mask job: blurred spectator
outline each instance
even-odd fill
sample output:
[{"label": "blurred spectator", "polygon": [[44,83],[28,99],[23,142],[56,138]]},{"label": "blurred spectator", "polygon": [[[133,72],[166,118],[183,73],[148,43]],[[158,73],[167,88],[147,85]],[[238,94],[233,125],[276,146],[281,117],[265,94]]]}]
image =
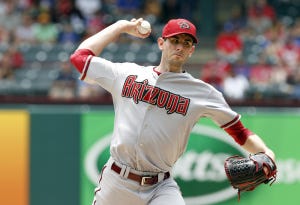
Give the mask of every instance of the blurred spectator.
[{"label": "blurred spectator", "polygon": [[287,76],[286,81],[289,85],[293,85],[294,86],[299,85],[300,87],[300,69],[298,69],[291,71]]},{"label": "blurred spectator", "polygon": [[201,70],[200,77],[201,80],[210,84],[220,91],[222,91],[222,89],[223,81],[228,72],[231,68],[231,64],[229,62],[222,59],[219,59],[217,56],[216,58],[206,63],[205,64]]},{"label": "blurred spectator", "polygon": [[[254,41],[257,36],[256,34],[250,27],[246,26],[247,27],[241,28],[238,32],[239,36],[243,43],[247,41]],[[245,49],[245,47],[242,48]]]},{"label": "blurred spectator", "polygon": [[162,22],[167,22],[169,19],[174,18],[178,18],[179,16],[180,8],[180,4],[178,0],[164,0],[162,4]]},{"label": "blurred spectator", "polygon": [[156,22],[160,20],[162,13],[162,7],[160,1],[161,0],[145,0],[143,11],[143,12],[147,17],[147,15],[151,15],[151,16],[155,17],[155,21],[153,22]]},{"label": "blurred spectator", "polygon": [[63,44],[68,44],[72,45],[78,43],[81,38],[79,34],[74,31],[72,26],[71,24],[67,22],[63,22],[61,25],[61,28],[59,32],[58,39],[58,43]]},{"label": "blurred spectator", "polygon": [[[102,4],[101,11],[111,18],[113,18],[117,15],[119,11],[118,12],[118,7],[116,3],[118,1],[116,0],[101,0]],[[111,24],[113,20],[114,19],[110,19]]]},{"label": "blurred spectator", "polygon": [[86,29],[86,20],[84,16],[80,10],[76,7],[74,1],[70,0],[64,0],[62,1],[56,1],[55,18],[56,21],[61,24],[68,23],[70,23],[74,32],[81,37],[84,33]]},{"label": "blurred spectator", "polygon": [[241,75],[245,76],[248,80],[249,78],[251,66],[248,64],[246,62],[244,58],[242,58],[240,59],[233,64],[232,63],[232,68],[235,72],[237,75]]},{"label": "blurred spectator", "polygon": [[75,4],[76,8],[78,8],[85,19],[89,19],[94,13],[100,10],[101,10],[102,6],[102,1],[100,0],[75,0]]},{"label": "blurred spectator", "polygon": [[15,76],[14,75],[14,71],[13,62],[11,56],[9,52],[4,52],[0,60],[0,80],[7,80],[9,81],[14,80]]},{"label": "blurred spectator", "polygon": [[55,6],[55,1],[57,0],[40,0],[36,1],[38,2],[40,8],[43,10],[45,9],[46,10],[52,10]]},{"label": "blurred spectator", "polygon": [[284,45],[284,41],[285,37],[283,37],[281,33],[283,33],[276,27],[272,27],[266,31],[264,36],[265,36],[266,41],[265,44],[264,51],[266,55],[267,59],[268,62],[274,64],[280,63],[280,58],[279,54],[282,49]]},{"label": "blurred spectator", "polygon": [[225,77],[223,85],[223,92],[225,96],[226,97],[232,99],[236,99],[240,100],[244,98],[245,94],[245,93],[249,88],[250,85],[249,84],[248,80],[245,76],[241,74],[237,74],[237,73],[233,68],[231,69],[230,69],[227,76]]},{"label": "blurred spectator", "polygon": [[106,27],[106,26],[103,20],[103,16],[101,12],[99,10],[97,11],[87,19],[87,23],[86,27],[88,35],[92,35],[98,32]]},{"label": "blurred spectator", "polygon": [[83,100],[87,100],[98,99],[102,97],[108,97],[109,93],[104,89],[101,87],[97,85],[92,85],[80,80],[79,79],[77,83],[78,87],[78,91],[77,96],[78,94],[79,99]]},{"label": "blurred spectator", "polygon": [[[246,0],[251,4],[237,3],[243,6],[233,6],[228,20],[224,22],[223,30],[218,34],[215,44],[215,48],[218,55],[215,59],[206,63],[201,70],[201,79],[211,84],[230,98],[241,99],[247,86],[246,80],[251,88],[267,88],[266,93],[273,86],[273,90],[277,90],[277,85],[291,88],[294,97],[300,98],[300,21],[289,16],[279,20],[280,13],[276,14],[275,10],[270,2],[277,1],[257,0]],[[52,0],[33,1],[29,0],[2,0],[0,4],[0,46],[1,50],[0,57],[0,79],[13,80],[15,70],[24,66],[24,56],[18,49],[18,45],[27,50],[27,44],[40,43],[44,42],[74,45],[84,38],[93,34],[104,28],[121,15],[126,18],[141,16],[152,22],[152,35],[146,39],[156,41],[156,37],[161,35],[160,23],[165,22],[171,18],[185,18],[199,20],[197,15],[198,1],[188,0],[184,1],[176,0]],[[81,81],[77,83],[77,78],[62,71],[49,94],[52,98],[70,98],[76,94],[83,100],[92,98],[107,97],[107,92],[98,86],[90,86]],[[60,83],[59,78],[72,83]],[[124,37],[130,43],[131,39]],[[4,47],[9,49],[2,52]],[[62,70],[66,65],[61,64]],[[122,36],[119,41],[124,41]],[[71,84],[75,86],[66,86]]]},{"label": "blurred spectator", "polygon": [[34,31],[35,39],[36,39],[38,43],[57,43],[58,33],[59,32],[57,26],[51,21],[51,17],[48,11],[43,11],[39,14],[37,22],[34,26]]},{"label": "blurred spectator", "polygon": [[291,29],[290,36],[292,38],[293,44],[294,44],[298,47],[300,48],[300,19],[297,19],[294,25]]},{"label": "blurred spectator", "polygon": [[6,2],[4,1],[0,1],[0,14],[4,14],[5,13],[5,9],[6,5],[5,6]]},{"label": "blurred spectator", "polygon": [[178,15],[181,18],[189,19],[194,22],[197,22],[198,19],[194,17],[195,11],[198,5],[197,6],[198,1],[192,0],[183,0],[185,1],[180,0],[182,1],[178,1],[180,9]]},{"label": "blurred spectator", "polygon": [[140,15],[141,9],[143,5],[143,1],[139,0],[116,0],[116,2],[119,12],[124,15],[129,14],[134,16],[132,17],[138,16]]},{"label": "blurred spectator", "polygon": [[19,0],[15,2],[18,4],[18,7],[21,11],[29,9],[31,6],[32,8],[32,6],[34,2],[33,0]]},{"label": "blurred spectator", "polygon": [[10,60],[11,58],[12,67],[14,70],[17,69],[19,69],[23,67],[24,63],[24,58],[23,53],[18,50],[18,44],[13,44],[7,49],[6,53],[8,57],[9,56]]},{"label": "blurred spectator", "polygon": [[8,0],[2,2],[0,16],[0,27],[2,27],[6,29],[7,31],[11,32],[11,31],[19,26],[21,22],[21,15],[19,11],[17,9],[16,1],[8,1]]},{"label": "blurred spectator", "polygon": [[292,86],[291,91],[292,89],[291,94],[291,98],[293,98],[300,99],[300,69],[295,69],[297,70],[294,70],[287,76],[286,83],[291,86]]},{"label": "blurred spectator", "polygon": [[231,25],[234,31],[238,32],[242,29],[244,29],[247,25],[247,20],[245,16],[243,15],[243,11],[242,6],[234,6],[230,12],[230,16],[228,20],[226,21],[225,21],[224,25]]},{"label": "blurred spectator", "polygon": [[258,34],[262,33],[267,29],[271,27],[276,18],[276,13],[274,8],[269,4],[268,4],[267,0],[252,0],[254,1],[250,1],[250,6],[249,4],[247,9],[248,15],[248,26],[255,30]]},{"label": "blurred spectator", "polygon": [[51,87],[49,91],[49,97],[53,99],[57,99],[66,100],[74,98],[76,94],[76,87],[77,77],[75,72],[74,74],[74,70],[68,60],[60,63],[60,70],[57,77],[53,82]]},{"label": "blurred spectator", "polygon": [[0,44],[5,45],[6,45],[10,44],[13,40],[13,30],[19,26],[21,21],[21,15],[17,8],[17,6],[15,1],[1,1],[0,4]]},{"label": "blurred spectator", "polygon": [[0,45],[4,45],[5,46],[9,44],[11,40],[10,36],[10,32],[3,27],[0,26]]},{"label": "blurred spectator", "polygon": [[285,85],[288,77],[289,73],[292,73],[291,72],[290,68],[283,63],[272,64],[272,69],[270,83],[273,85]]},{"label": "blurred spectator", "polygon": [[2,53],[0,61],[0,79],[13,80],[14,80],[14,73],[16,69],[21,69],[24,64],[24,58],[22,53],[18,50],[16,45],[11,45],[9,48]]},{"label": "blurred spectator", "polygon": [[73,1],[71,0],[60,0],[55,2],[55,6],[56,16],[54,17],[58,18],[55,20],[58,21],[58,22],[66,20],[71,13],[73,9]]},{"label": "blurred spectator", "polygon": [[216,48],[217,54],[220,58],[228,61],[232,63],[238,60],[241,56],[243,47],[243,43],[242,40],[239,35],[234,29],[234,25],[230,23],[226,23],[224,26],[223,32],[222,32],[217,36],[216,43]]},{"label": "blurred spectator", "polygon": [[262,55],[257,63],[253,65],[252,66],[250,70],[249,81],[254,85],[258,87],[264,88],[269,86],[271,82],[272,68],[266,61],[266,57]]},{"label": "blurred spectator", "polygon": [[300,47],[299,47],[294,43],[292,38],[288,36],[287,40],[283,46],[279,49],[278,54],[281,61],[282,61],[289,66],[292,70],[297,69],[298,69],[298,63],[300,60]]},{"label": "blurred spectator", "polygon": [[31,14],[26,11],[22,15],[22,21],[21,25],[15,28],[14,33],[15,42],[18,44],[22,44],[26,43],[31,44],[35,43],[34,25],[34,21],[31,15]]}]

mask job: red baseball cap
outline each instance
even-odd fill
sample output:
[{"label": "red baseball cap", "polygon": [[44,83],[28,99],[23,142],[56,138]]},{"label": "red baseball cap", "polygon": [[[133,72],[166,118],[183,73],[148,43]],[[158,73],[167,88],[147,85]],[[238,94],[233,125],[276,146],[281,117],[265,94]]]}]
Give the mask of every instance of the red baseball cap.
[{"label": "red baseball cap", "polygon": [[188,34],[193,38],[194,42],[194,43],[198,43],[198,38],[197,40],[196,33],[197,33],[195,25],[189,21],[185,19],[172,19],[168,21],[168,22],[164,27],[162,32],[162,36],[163,38],[167,38],[175,35],[182,34]]}]

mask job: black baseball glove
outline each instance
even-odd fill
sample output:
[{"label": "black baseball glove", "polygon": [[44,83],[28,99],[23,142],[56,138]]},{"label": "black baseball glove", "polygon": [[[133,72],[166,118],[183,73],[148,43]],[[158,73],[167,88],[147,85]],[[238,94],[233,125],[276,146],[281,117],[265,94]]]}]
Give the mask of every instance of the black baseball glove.
[{"label": "black baseball glove", "polygon": [[267,184],[272,181],[270,185],[276,180],[277,167],[275,163],[269,156],[262,152],[255,154],[250,154],[249,157],[233,156],[230,157],[225,160],[224,166],[227,177],[234,189],[238,189],[238,195],[240,200],[240,192],[245,191],[251,191],[255,189],[259,185],[263,183]]}]

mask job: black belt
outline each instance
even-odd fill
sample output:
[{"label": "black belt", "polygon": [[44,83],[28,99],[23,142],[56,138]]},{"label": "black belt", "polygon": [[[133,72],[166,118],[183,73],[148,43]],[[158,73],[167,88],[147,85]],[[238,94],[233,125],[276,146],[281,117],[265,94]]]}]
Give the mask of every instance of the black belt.
[{"label": "black belt", "polygon": [[[153,185],[157,183],[158,183],[158,175],[152,176],[142,176],[135,174],[131,172],[130,171],[127,178],[133,180],[137,182],[141,185]],[[122,168],[120,167],[114,162],[111,167],[111,170],[115,171],[116,173],[120,174]],[[163,180],[168,179],[170,177],[170,173],[168,172],[167,171],[164,175]]]}]

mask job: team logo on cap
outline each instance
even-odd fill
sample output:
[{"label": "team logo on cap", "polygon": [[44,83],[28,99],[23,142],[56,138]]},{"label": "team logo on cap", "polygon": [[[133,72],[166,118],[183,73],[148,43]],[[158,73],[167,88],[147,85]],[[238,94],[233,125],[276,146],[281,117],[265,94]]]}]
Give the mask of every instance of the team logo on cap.
[{"label": "team logo on cap", "polygon": [[190,29],[190,25],[185,21],[182,21],[178,23],[181,29]]}]

